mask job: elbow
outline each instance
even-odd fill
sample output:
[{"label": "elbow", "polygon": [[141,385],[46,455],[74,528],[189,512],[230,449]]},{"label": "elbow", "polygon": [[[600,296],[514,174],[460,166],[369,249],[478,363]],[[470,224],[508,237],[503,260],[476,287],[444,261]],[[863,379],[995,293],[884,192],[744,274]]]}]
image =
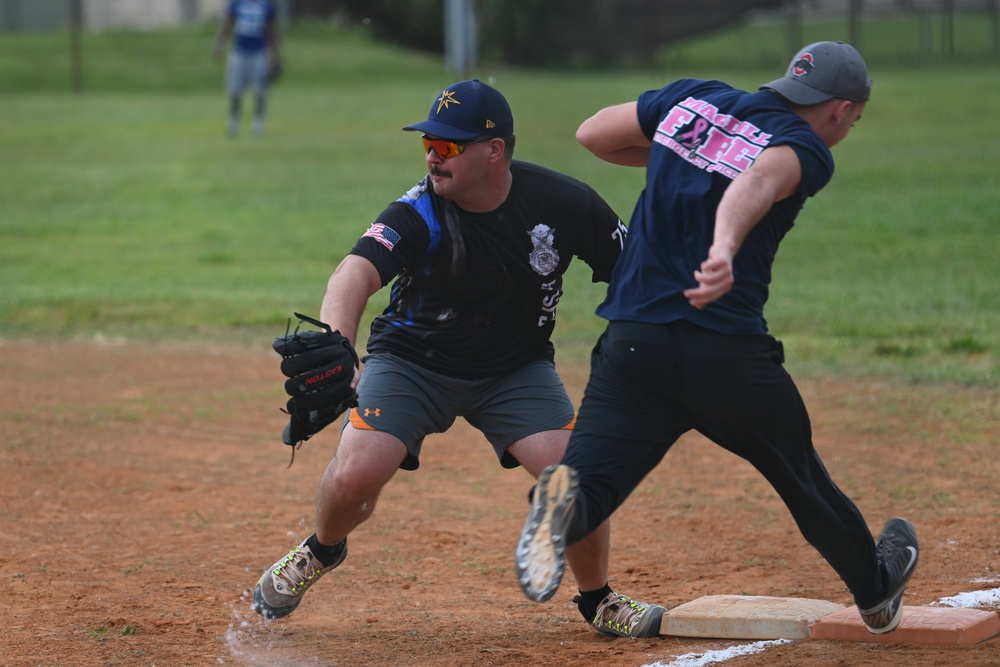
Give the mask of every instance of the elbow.
[{"label": "elbow", "polygon": [[577,142],[593,154],[600,156],[605,147],[601,144],[607,144],[606,129],[599,121],[596,116],[592,116],[583,122],[578,128],[575,135]]},{"label": "elbow", "polygon": [[589,151],[594,152],[592,145],[593,137],[593,133],[589,131],[589,130],[585,121],[577,130],[575,135],[576,141]]},{"label": "elbow", "polygon": [[343,291],[363,295],[365,299],[369,298],[383,287],[381,276],[371,261],[358,255],[349,254],[342,260],[328,280],[328,292]]}]

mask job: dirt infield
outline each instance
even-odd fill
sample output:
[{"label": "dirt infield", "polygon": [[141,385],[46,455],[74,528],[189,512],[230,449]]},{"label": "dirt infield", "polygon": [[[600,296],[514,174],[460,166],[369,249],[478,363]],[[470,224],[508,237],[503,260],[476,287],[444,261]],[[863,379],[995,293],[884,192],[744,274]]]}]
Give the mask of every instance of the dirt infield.
[{"label": "dirt infield", "polygon": [[[336,444],[335,427],[306,443],[288,470],[289,449],[280,443],[282,392],[275,355],[268,349],[197,349],[191,345],[96,341],[59,343],[0,341],[0,594],[6,617],[0,627],[0,665],[5,667],[139,665],[501,666],[626,667],[709,664],[680,657],[747,643],[686,639],[625,640],[602,637],[587,628],[570,602],[575,586],[570,574],[552,602],[539,605],[522,598],[513,575],[512,556],[531,481],[525,472],[500,470],[483,438],[462,421],[450,433],[428,438],[420,471],[400,474],[386,489],[373,519],[352,535],[348,560],[313,589],[295,615],[267,624],[251,613],[245,594],[265,568],[311,531],[315,484]],[[835,479],[854,498],[876,531],[893,514],[911,518],[922,540],[921,560],[906,601],[923,606],[963,592],[1000,588],[998,522],[1000,398],[994,391],[838,380],[799,383],[813,415],[815,441]],[[850,605],[846,589],[801,536],[774,492],[747,464],[696,436],[685,437],[614,518],[612,584],[623,593],[672,607],[709,593],[817,598]],[[973,646],[933,647],[806,640],[725,661],[734,667],[905,665],[909,667],[1000,665],[1000,637]],[[560,367],[574,397],[579,396],[586,368]]]}]

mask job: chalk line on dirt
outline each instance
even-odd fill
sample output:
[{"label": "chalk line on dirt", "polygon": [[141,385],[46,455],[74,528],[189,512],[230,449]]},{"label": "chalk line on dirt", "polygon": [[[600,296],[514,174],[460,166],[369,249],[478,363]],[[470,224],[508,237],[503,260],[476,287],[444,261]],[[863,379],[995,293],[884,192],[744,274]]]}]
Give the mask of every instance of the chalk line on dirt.
[{"label": "chalk line on dirt", "polygon": [[1000,588],[993,589],[967,592],[963,592],[953,596],[945,597],[931,603],[932,606],[942,606],[959,608],[982,607],[996,607],[1000,606]]},{"label": "chalk line on dirt", "polygon": [[792,640],[780,639],[769,641],[761,641],[719,650],[712,650],[701,653],[689,653],[677,656],[669,663],[658,661],[641,667],[703,667],[711,664],[723,662],[736,657],[761,653],[769,647],[792,643]]}]

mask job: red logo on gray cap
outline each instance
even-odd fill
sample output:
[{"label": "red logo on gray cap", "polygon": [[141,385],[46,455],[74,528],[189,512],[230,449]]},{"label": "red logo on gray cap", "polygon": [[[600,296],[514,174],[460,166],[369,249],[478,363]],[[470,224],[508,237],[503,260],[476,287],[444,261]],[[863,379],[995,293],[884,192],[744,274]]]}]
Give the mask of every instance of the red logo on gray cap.
[{"label": "red logo on gray cap", "polygon": [[792,71],[795,75],[800,76],[810,73],[814,67],[813,61],[813,57],[811,53],[803,53],[793,64]]}]

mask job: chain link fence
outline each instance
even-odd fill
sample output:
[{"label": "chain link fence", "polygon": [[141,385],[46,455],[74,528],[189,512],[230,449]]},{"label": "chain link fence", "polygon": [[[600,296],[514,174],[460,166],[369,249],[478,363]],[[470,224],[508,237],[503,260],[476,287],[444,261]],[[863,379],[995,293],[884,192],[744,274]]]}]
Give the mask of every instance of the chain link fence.
[{"label": "chain link fence", "polygon": [[[221,75],[208,56],[227,0],[0,0],[0,92],[90,90],[185,90],[218,87]],[[752,13],[739,55],[730,66],[773,66],[805,44],[820,39],[841,39],[857,46],[871,65],[922,65],[930,63],[1000,61],[1000,0],[787,0],[779,9]],[[284,41],[294,41],[297,34],[317,30],[316,16],[324,14],[324,3],[310,0],[276,0]],[[648,0],[651,16],[663,17],[663,6],[656,0]],[[663,53],[682,51],[684,44],[663,44]],[[641,38],[655,40],[656,26],[651,24]],[[319,25],[335,31],[329,15]],[[491,0],[479,0],[480,10]]]},{"label": "chain link fence", "polygon": [[932,60],[945,61],[956,59],[1000,58],[1000,0],[789,0],[783,9],[757,18],[763,22],[779,23],[785,27],[788,50],[794,51],[810,40],[807,33],[810,24],[838,28],[844,40],[880,61],[921,64]]}]

